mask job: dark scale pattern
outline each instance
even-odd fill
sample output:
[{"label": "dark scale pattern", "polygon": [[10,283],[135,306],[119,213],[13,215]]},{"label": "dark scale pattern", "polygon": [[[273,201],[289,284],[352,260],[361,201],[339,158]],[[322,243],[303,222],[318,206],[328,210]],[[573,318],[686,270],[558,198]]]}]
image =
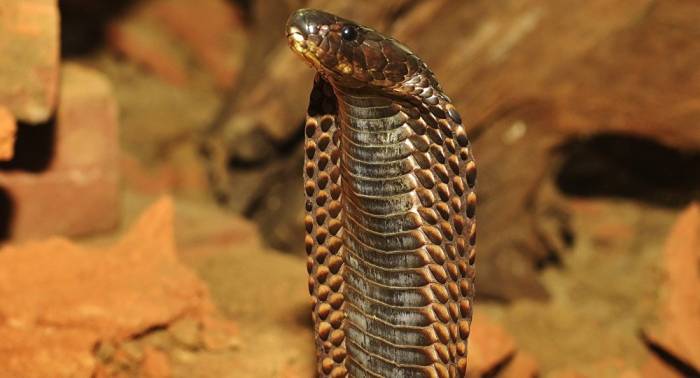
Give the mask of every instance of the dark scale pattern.
[{"label": "dark scale pattern", "polygon": [[[409,139],[415,148],[411,157],[416,167],[414,173],[420,185],[416,189],[418,199],[417,210],[423,222],[422,230],[429,242],[424,248],[432,260],[427,265],[433,283],[429,285],[432,294],[433,330],[438,340],[433,346],[438,357],[434,365],[439,377],[457,377],[466,375],[467,340],[470,328],[472,301],[474,294],[474,245],[469,243],[475,231],[475,217],[476,195],[474,191],[475,181],[475,169],[469,143],[462,125],[455,120],[462,119],[444,96],[435,106],[418,107],[418,113],[413,105],[405,103],[402,108],[404,113],[414,118],[407,123],[420,125]],[[467,180],[468,175],[474,176]]]},{"label": "dark scale pattern", "polygon": [[[467,373],[467,341],[469,337],[474,293],[476,226],[476,167],[461,117],[424,63],[401,44],[372,30],[323,12],[304,9],[295,13],[287,23],[291,46],[319,71],[311,96],[306,127],[305,191],[307,198],[306,216],[309,287],[313,300],[313,315],[318,355],[318,374],[322,377],[465,377]],[[349,26],[355,30],[349,35],[340,32]]]},{"label": "dark scale pattern", "polygon": [[461,377],[466,375],[467,340],[470,330],[472,301],[474,296],[474,258],[474,245],[469,242],[476,230],[475,215],[476,195],[474,191],[474,179],[469,186],[467,178],[468,166],[474,166],[470,147],[463,126],[455,121],[462,119],[444,96],[436,106],[429,107],[422,111],[420,117],[431,119],[427,122],[431,143],[427,152],[415,151],[414,160],[427,162],[435,185],[423,188],[426,208],[422,213],[430,215],[422,217],[427,226],[422,230],[435,234],[430,239],[433,243],[429,248],[433,260],[428,266],[436,284],[431,286],[434,301],[432,307],[436,320],[432,327],[441,340],[434,345],[439,359],[435,365],[439,377]]}]

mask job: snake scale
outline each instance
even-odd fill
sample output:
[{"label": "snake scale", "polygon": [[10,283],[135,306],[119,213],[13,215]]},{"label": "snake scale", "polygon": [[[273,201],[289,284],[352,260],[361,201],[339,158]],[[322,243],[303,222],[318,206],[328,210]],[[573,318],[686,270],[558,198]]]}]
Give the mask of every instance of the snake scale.
[{"label": "snake scale", "polygon": [[476,169],[471,146],[460,116],[428,67],[403,44],[372,29],[322,11],[301,8],[291,15],[286,26],[287,38],[291,48],[317,71],[310,99],[305,126],[304,190],[306,195],[305,241],[318,365],[318,377],[464,377],[467,373],[467,343],[470,330],[474,294],[476,225]]}]

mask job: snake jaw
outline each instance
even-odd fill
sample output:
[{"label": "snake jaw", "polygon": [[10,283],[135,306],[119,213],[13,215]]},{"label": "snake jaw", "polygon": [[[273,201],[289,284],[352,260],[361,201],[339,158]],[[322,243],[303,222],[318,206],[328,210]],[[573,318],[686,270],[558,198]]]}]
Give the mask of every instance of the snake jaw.
[{"label": "snake jaw", "polygon": [[303,58],[303,60],[313,68],[318,68],[322,66],[315,54],[318,47],[312,41],[307,41],[301,32],[295,27],[291,27],[287,35],[290,47],[293,51]]}]

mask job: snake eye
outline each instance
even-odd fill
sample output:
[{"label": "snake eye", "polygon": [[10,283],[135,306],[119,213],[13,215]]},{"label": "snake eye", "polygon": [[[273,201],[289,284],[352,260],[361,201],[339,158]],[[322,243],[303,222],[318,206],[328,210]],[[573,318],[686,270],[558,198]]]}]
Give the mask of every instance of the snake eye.
[{"label": "snake eye", "polygon": [[356,27],[352,25],[345,25],[341,30],[341,36],[343,40],[348,41],[352,41],[356,39],[358,35],[358,32]]}]

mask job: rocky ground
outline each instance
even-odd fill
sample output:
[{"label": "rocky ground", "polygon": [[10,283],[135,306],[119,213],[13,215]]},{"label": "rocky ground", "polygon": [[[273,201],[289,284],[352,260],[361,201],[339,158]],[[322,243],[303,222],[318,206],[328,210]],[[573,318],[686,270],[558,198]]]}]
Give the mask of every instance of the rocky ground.
[{"label": "rocky ground", "polygon": [[0,233],[6,241],[0,252],[0,377],[313,377],[314,363],[302,242],[301,123],[313,74],[287,50],[280,30],[289,11],[304,6],[321,7],[364,22],[406,41],[434,69],[469,125],[480,168],[478,298],[470,345],[470,377],[700,377],[700,111],[699,41],[700,9],[694,1],[591,1],[573,6],[565,2],[525,0],[456,2],[395,0],[358,7],[351,1],[118,0],[101,6],[91,1],[9,0],[0,5]]}]

